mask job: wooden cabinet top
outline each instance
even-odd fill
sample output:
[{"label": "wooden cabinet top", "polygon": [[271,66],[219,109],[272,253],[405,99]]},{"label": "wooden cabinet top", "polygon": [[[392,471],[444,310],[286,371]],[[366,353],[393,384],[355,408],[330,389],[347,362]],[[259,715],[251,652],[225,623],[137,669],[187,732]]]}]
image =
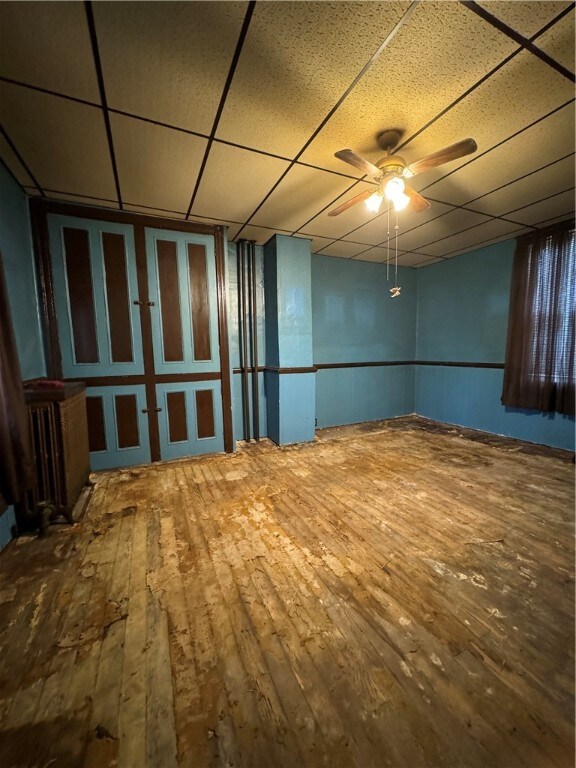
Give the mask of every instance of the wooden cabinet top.
[{"label": "wooden cabinet top", "polygon": [[24,387],[25,401],[29,403],[64,401],[85,391],[87,385],[83,382],[65,382],[63,387],[43,386],[39,383]]}]

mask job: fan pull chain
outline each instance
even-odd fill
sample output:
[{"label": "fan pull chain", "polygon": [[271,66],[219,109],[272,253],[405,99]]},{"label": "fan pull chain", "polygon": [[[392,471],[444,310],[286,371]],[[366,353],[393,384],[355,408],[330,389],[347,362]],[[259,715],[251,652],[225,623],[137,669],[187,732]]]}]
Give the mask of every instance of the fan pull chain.
[{"label": "fan pull chain", "polygon": [[386,273],[386,277],[387,283],[389,280],[389,274],[390,242],[390,208],[388,205],[387,212],[387,250],[386,266],[387,268]]},{"label": "fan pull chain", "polygon": [[395,280],[396,286],[390,289],[391,297],[393,298],[399,296],[402,288],[398,284],[398,238],[399,222],[398,211],[396,211],[395,238]]}]

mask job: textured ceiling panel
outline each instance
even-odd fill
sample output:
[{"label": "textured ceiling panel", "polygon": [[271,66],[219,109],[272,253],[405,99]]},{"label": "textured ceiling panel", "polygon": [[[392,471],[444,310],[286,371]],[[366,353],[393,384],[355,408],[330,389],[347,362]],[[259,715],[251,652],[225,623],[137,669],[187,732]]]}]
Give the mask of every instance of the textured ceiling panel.
[{"label": "textured ceiling panel", "polygon": [[[396,251],[392,246],[389,250],[384,247],[372,247],[367,250],[358,256],[357,260],[384,263],[388,260],[390,265],[390,268],[393,269],[395,259]],[[402,255],[402,251],[398,251],[398,259]]]},{"label": "textured ceiling panel", "polygon": [[362,252],[367,250],[367,246],[363,244],[359,244],[342,241],[338,241],[322,249],[322,253],[325,255],[335,256],[343,258],[350,258],[356,256]]},{"label": "textured ceiling panel", "polygon": [[427,186],[423,194],[457,204],[464,204],[546,165],[569,153],[574,151],[574,134],[575,124],[574,103],[571,103],[525,131],[494,149],[479,157],[473,157],[470,162],[446,177]]},{"label": "textured ceiling panel", "polygon": [[[343,164],[332,155],[337,150],[349,147],[374,161],[382,155],[375,142],[376,133],[387,128],[402,128],[406,138],[417,130],[482,77],[486,70],[496,65],[517,47],[515,43],[457,3],[447,2],[423,2],[372,68],[362,79],[303,155],[303,160],[324,167],[340,170]],[[438,140],[432,149],[423,151],[419,138],[403,155],[409,163],[432,151],[467,135],[466,122],[456,133]]]},{"label": "textured ceiling panel", "polygon": [[555,60],[567,68],[569,71],[574,72],[574,48],[575,26],[575,17],[574,13],[570,13],[539,38],[536,42],[539,48],[549,55]]},{"label": "textured ceiling panel", "polygon": [[215,143],[212,146],[192,211],[194,215],[209,216],[216,216],[225,210],[230,219],[236,221],[245,221],[256,207],[262,198],[271,188],[288,166],[288,162],[222,144]]},{"label": "textured ceiling panel", "polygon": [[403,232],[400,228],[399,241],[399,249],[406,251],[420,251],[426,254],[430,252],[429,245],[449,236],[453,233],[461,231],[486,221],[487,217],[473,212],[456,209],[429,222],[408,232]]},{"label": "textured ceiling panel", "polygon": [[6,166],[23,187],[34,186],[33,182],[28,173],[2,134],[0,134],[0,156]]},{"label": "textured ceiling panel", "polygon": [[247,3],[211,2],[177,2],[168,4],[161,2],[103,2],[93,4],[108,103],[110,107],[203,133],[209,133],[220,101],[246,10]]},{"label": "textured ceiling panel", "polygon": [[112,129],[122,196],[133,204],[186,213],[203,157],[207,141],[196,136],[174,131],[152,124],[113,114],[111,118]]},{"label": "textured ceiling panel", "polygon": [[535,204],[510,213],[509,218],[524,224],[534,225],[559,216],[567,216],[574,213],[575,205],[574,190],[572,190],[562,192]]},{"label": "textured ceiling panel", "polygon": [[[425,224],[429,221],[449,212],[453,207],[440,203],[433,202],[430,208],[425,211],[417,213],[407,209],[399,214],[399,232],[407,232]],[[386,239],[388,230],[387,214],[385,213],[373,218],[370,222],[349,234],[347,239],[369,244],[376,245],[381,243]],[[391,232],[393,232],[395,221],[391,213],[390,222]]]},{"label": "textured ceiling panel", "polygon": [[419,266],[423,266],[438,261],[438,258],[426,258],[419,254],[409,253],[405,253],[398,257],[398,264],[401,266],[406,266],[410,267]]},{"label": "textured ceiling panel", "polygon": [[128,204],[124,204],[124,210],[151,216],[155,216],[160,217],[182,221],[185,217],[185,214],[168,211],[161,209],[157,209]]},{"label": "textured ceiling panel", "polygon": [[272,227],[278,227],[285,230],[294,231],[300,228],[320,210],[331,202],[334,197],[343,193],[349,186],[350,180],[326,172],[315,170],[302,166],[294,166],[266,201],[262,207],[254,216],[254,224]]},{"label": "textured ceiling panel", "polygon": [[330,211],[342,203],[366,190],[375,190],[376,186],[362,182],[342,195],[322,213],[315,217],[303,228],[303,232],[333,238],[338,238],[370,221],[374,216],[363,203],[358,203],[339,215],[332,217],[328,215]]},{"label": "textured ceiling panel", "polygon": [[554,164],[553,169],[549,166],[484,197],[474,202],[471,206],[475,210],[491,215],[505,215],[509,212],[523,206],[529,205],[563,190],[574,188],[575,180],[574,153],[564,159]]},{"label": "textured ceiling panel", "polygon": [[405,2],[277,2],[257,4],[219,127],[218,136],[229,140],[292,157],[298,152],[374,53],[411,3]]},{"label": "textured ceiling panel", "polygon": [[[522,0],[501,0],[497,1],[485,1],[477,3],[494,16],[525,37],[530,38],[540,30],[566,8],[571,3],[552,0],[526,2]],[[536,45],[540,45],[540,40],[535,40]]]},{"label": "textured ceiling panel", "polygon": [[109,199],[88,198],[85,196],[78,196],[67,193],[51,192],[47,194],[48,198],[53,200],[77,203],[81,205],[99,208],[117,209],[118,205],[116,201]]},{"label": "textured ceiling panel", "polygon": [[490,220],[485,223],[463,232],[458,233],[432,244],[427,245],[423,250],[426,255],[434,256],[447,257],[458,252],[462,252],[466,250],[472,250],[478,245],[494,238],[503,237],[518,230],[518,225],[513,223],[495,220]]},{"label": "textured ceiling panel", "polygon": [[16,86],[0,83],[0,121],[42,187],[70,193],[111,199],[116,197],[115,188],[103,117],[100,109],[83,105]]},{"label": "textured ceiling panel", "polygon": [[231,225],[228,232],[228,240],[234,240],[241,229],[241,239],[254,241],[259,245],[263,245],[276,234],[281,234],[285,235],[290,234],[288,231],[250,225],[242,229],[243,225]]},{"label": "textured ceiling panel", "polygon": [[0,75],[28,84],[99,103],[99,93],[84,5],[78,2],[0,2]]},{"label": "textured ceiling panel", "polygon": [[[484,152],[517,131],[521,130],[573,97],[575,88],[570,81],[530,53],[522,52],[425,131],[414,141],[425,148],[424,154],[464,136],[469,135],[476,139],[480,153]],[[418,178],[430,183],[440,176],[467,162],[471,158],[464,158],[453,163],[429,171]],[[560,156],[570,151],[570,147],[555,155]]]},{"label": "textured ceiling panel", "polygon": [[324,238],[318,237],[311,237],[301,236],[305,239],[309,239],[311,244],[311,253],[321,253],[323,249],[329,245],[332,240]]}]

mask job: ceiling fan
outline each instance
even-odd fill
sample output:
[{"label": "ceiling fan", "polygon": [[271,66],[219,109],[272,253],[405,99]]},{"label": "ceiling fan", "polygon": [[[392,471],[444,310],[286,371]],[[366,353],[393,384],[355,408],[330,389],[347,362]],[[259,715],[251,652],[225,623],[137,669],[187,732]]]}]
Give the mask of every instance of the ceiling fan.
[{"label": "ceiling fan", "polygon": [[397,212],[410,203],[415,211],[419,212],[430,208],[430,203],[415,190],[410,187],[404,180],[435,167],[475,152],[478,148],[475,140],[471,138],[464,139],[408,165],[402,157],[392,153],[393,148],[397,145],[401,137],[401,132],[397,130],[386,130],[377,135],[377,141],[380,148],[386,151],[386,155],[374,164],[361,157],[350,149],[344,149],[335,153],[335,157],[357,168],[373,178],[378,186],[375,192],[367,189],[329,212],[328,216],[337,216],[359,202],[365,201],[369,210],[377,213],[384,198],[390,201]]}]

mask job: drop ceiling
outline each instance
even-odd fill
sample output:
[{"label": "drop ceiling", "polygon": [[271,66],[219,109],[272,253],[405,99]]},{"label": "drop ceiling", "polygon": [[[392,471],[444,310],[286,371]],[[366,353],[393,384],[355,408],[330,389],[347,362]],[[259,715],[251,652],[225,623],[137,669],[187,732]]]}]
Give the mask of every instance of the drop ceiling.
[{"label": "drop ceiling", "polygon": [[410,163],[470,135],[479,145],[476,153],[413,177],[413,186],[432,203],[423,214],[407,210],[399,213],[398,264],[419,267],[574,216],[574,2],[431,2],[0,2],[0,158],[28,195],[227,226],[229,239],[251,239],[262,245],[276,232],[311,239],[313,253],[382,263],[389,257],[387,213],[371,214],[360,204],[333,218],[327,212],[371,185],[371,179],[334,157],[334,151],[348,147],[374,163],[382,155],[375,138],[384,129],[399,129],[402,135],[397,151]]}]

